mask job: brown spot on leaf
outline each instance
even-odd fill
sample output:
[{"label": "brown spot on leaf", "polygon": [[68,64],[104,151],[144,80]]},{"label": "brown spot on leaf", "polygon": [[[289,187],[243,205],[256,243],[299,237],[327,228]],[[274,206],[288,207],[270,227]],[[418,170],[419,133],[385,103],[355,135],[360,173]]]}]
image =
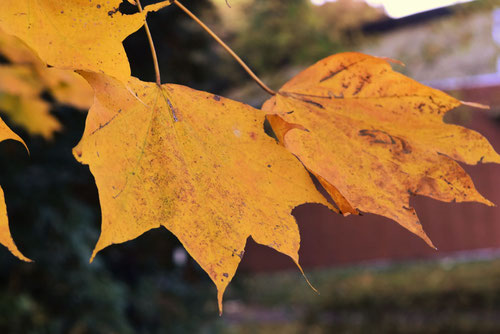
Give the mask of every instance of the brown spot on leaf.
[{"label": "brown spot on leaf", "polygon": [[406,140],[396,136],[391,135],[386,132],[382,130],[372,130],[364,129],[359,131],[359,136],[368,137],[372,138],[370,142],[377,144],[386,144],[390,145],[394,148],[396,153],[400,153],[408,154],[413,153],[410,144]]},{"label": "brown spot on leaf", "polygon": [[113,10],[108,11],[108,16],[113,17],[113,15],[117,13],[119,10],[118,8],[114,7]]},{"label": "brown spot on leaf", "polygon": [[303,99],[301,100],[309,104],[313,105],[322,109],[325,109],[323,105],[314,101],[306,99]]},{"label": "brown spot on leaf", "polygon": [[343,71],[348,68],[346,66],[342,65],[339,70],[335,71],[332,71],[327,75],[320,80],[320,83],[330,79],[337,75],[339,73]]}]

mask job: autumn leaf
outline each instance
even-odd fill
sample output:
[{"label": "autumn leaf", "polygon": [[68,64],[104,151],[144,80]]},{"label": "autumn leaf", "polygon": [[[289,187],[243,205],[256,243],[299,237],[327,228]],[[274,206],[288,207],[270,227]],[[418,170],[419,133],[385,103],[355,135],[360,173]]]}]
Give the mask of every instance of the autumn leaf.
[{"label": "autumn leaf", "polygon": [[93,102],[93,91],[86,81],[79,75],[72,71],[55,68],[45,68],[37,70],[37,73],[41,82],[45,84],[45,88],[50,93],[57,103],[69,106],[86,111],[90,108]]},{"label": "autumn leaf", "polygon": [[41,135],[47,139],[52,138],[54,132],[60,130],[61,125],[57,119],[50,114],[50,105],[39,97],[43,87],[40,82],[36,80],[36,75],[28,68],[20,66],[10,66],[0,65],[0,111],[8,116],[14,123],[23,127],[32,134]]},{"label": "autumn leaf", "polygon": [[91,106],[93,99],[93,92],[86,81],[77,74],[71,71],[47,67],[24,43],[17,38],[6,34],[0,30],[0,54],[12,63],[0,65],[0,111],[9,116],[10,120],[17,125],[24,127],[30,134],[41,135],[47,139],[51,139],[54,133],[62,128],[58,120],[50,114],[51,105],[42,98],[42,93],[50,93],[57,103],[63,104],[86,110]]},{"label": "autumn leaf", "polygon": [[291,257],[298,266],[299,231],[291,212],[295,206],[308,202],[328,204],[316,190],[303,166],[263,131],[264,113],[243,104],[183,86],[168,84],[159,86],[132,78],[126,87],[112,78],[86,72],[85,76],[96,92],[95,103],[89,111],[83,138],[74,151],[76,159],[89,166],[98,187],[102,213],[102,231],[92,257],[106,246],[130,240],[153,228],[163,226],[176,235],[191,255],[209,275],[217,287],[220,309],[224,291],[231,280],[243,255],[247,238],[251,236],[256,241]]},{"label": "autumn leaf", "polygon": [[0,28],[7,33],[18,37],[34,50],[45,63],[58,68],[67,69],[83,70],[108,74],[126,83],[130,75],[130,66],[122,42],[128,36],[143,26],[147,13],[158,10],[170,4],[169,0],[145,7],[143,12],[131,15],[124,15],[119,12],[119,6],[122,0],[73,0],[69,1],[49,0],[1,0],[0,5]]},{"label": "autumn leaf", "polygon": [[0,54],[8,60],[9,62],[17,64],[31,65],[35,63],[41,63],[41,61],[35,53],[20,39],[14,36],[8,34],[1,29],[0,30]]},{"label": "autumn leaf", "polygon": [[[0,243],[6,247],[17,257],[22,260],[27,261],[32,261],[25,257],[17,248],[11,236],[9,226],[6,206],[4,196],[3,190],[0,186]],[[23,140],[11,130],[8,127],[0,118],[0,142],[4,141],[9,139],[18,141],[25,145]]]},{"label": "autumn leaf", "polygon": [[446,124],[441,120],[446,112],[459,106],[461,102],[441,92],[418,83],[394,71],[386,60],[358,53],[343,53],[323,59],[295,77],[283,86],[277,95],[266,102],[263,108],[269,115],[269,121],[283,144],[292,153],[319,179],[344,213],[356,213],[360,211],[381,215],[394,220],[432,245],[422,228],[414,209],[409,206],[410,195],[422,195],[448,202],[476,201],[489,205],[494,205],[481,196],[475,188],[471,179],[455,160],[470,164],[494,162],[500,164],[500,158],[485,138],[475,132],[456,125]]},{"label": "autumn leaf", "polygon": [[[88,110],[93,102],[93,91],[82,77],[72,71],[55,68],[48,68],[46,64],[38,57],[36,53],[17,37],[9,35],[0,29],[0,54],[8,60],[10,64],[3,65],[7,67],[11,64],[18,68],[24,68],[22,76],[24,81],[30,81],[30,86],[34,88],[28,93],[32,95],[38,95],[42,91],[48,91],[54,98],[57,102],[77,108]],[[2,81],[3,86],[11,86],[9,80],[0,78]]]}]

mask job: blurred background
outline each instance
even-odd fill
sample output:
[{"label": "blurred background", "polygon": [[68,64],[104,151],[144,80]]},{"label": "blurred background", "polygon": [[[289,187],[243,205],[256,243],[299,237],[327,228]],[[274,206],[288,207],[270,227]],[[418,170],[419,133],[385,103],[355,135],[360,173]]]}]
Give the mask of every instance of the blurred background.
[{"label": "blurred background", "polygon": [[[412,200],[425,229],[440,250],[434,251],[393,221],[372,215],[344,218],[316,205],[302,205],[294,210],[302,235],[300,258],[310,280],[322,295],[313,293],[290,259],[250,240],[239,271],[226,293],[224,316],[218,317],[215,288],[208,277],[186,253],[175,237],[164,229],[153,230],[130,242],[103,250],[92,264],[87,263],[100,231],[100,211],[97,192],[90,170],[74,161],[71,150],[77,143],[83,130],[86,112],[58,102],[53,89],[41,90],[38,96],[50,105],[50,113],[60,125],[53,136],[34,135],[17,121],[12,108],[21,104],[1,102],[17,100],[13,93],[0,92],[1,117],[26,141],[32,155],[28,156],[20,144],[9,141],[0,144],[0,185],[4,188],[13,237],[22,252],[36,263],[21,263],[5,249],[0,249],[0,333],[492,333],[500,332],[500,209],[473,203],[443,203],[419,197]],[[276,90],[291,77],[325,56],[344,51],[358,51],[400,60],[407,66],[394,65],[396,70],[436,88],[443,89],[459,99],[491,105],[489,112],[460,107],[446,115],[446,121],[478,130],[500,151],[500,1],[434,1],[345,0],[329,1],[291,0],[185,0],[185,5],[198,15],[253,68],[270,87]],[[199,26],[173,5],[148,18],[159,56],[163,81],[182,84],[231,98],[259,107],[268,97],[225,52]],[[124,41],[134,76],[154,82],[154,72],[143,28]],[[471,175],[479,191],[493,202],[500,204],[500,166],[494,165],[463,166]],[[9,67],[16,60],[6,54],[0,55],[0,65]],[[136,9],[125,0],[120,7],[121,13],[133,13]]]}]

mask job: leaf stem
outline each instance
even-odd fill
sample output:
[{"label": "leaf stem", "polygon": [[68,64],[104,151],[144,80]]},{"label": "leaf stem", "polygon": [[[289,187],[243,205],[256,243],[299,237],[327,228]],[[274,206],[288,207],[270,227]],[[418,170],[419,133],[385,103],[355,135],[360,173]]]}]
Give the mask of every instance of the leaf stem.
[{"label": "leaf stem", "polygon": [[252,78],[261,88],[271,95],[276,95],[276,92],[269,88],[265,83],[260,80],[257,76],[245,63],[230,47],[226,44],[208,27],[197,17],[177,0],[171,0],[172,4],[173,3],[183,11],[195,21],[209,34],[234,58]]},{"label": "leaf stem", "polygon": [[[149,27],[145,17],[145,23],[144,25],[145,29],[148,39],[151,51],[154,64],[154,68],[156,77],[156,84],[161,87],[161,79],[159,66],[156,51],[152,37]],[[135,0],[138,8],[142,14],[143,10],[140,0]]]}]

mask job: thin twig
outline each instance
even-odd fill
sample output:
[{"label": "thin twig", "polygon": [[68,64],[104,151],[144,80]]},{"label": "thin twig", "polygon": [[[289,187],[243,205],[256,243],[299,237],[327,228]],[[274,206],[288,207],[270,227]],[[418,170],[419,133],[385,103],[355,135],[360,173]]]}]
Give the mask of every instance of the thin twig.
[{"label": "thin twig", "polygon": [[[155,72],[156,76],[156,82],[158,86],[161,86],[161,81],[160,72],[157,55],[151,33],[145,17],[145,25],[144,25],[150,46],[153,59]],[[140,0],[135,0],[138,8],[142,14],[143,10]]]},{"label": "thin twig", "polygon": [[243,68],[261,88],[271,95],[276,95],[276,92],[269,88],[265,83],[260,80],[257,76],[244,62],[230,47],[226,44],[209,28],[197,17],[177,0],[170,0],[195,21],[208,33],[237,61]]}]

